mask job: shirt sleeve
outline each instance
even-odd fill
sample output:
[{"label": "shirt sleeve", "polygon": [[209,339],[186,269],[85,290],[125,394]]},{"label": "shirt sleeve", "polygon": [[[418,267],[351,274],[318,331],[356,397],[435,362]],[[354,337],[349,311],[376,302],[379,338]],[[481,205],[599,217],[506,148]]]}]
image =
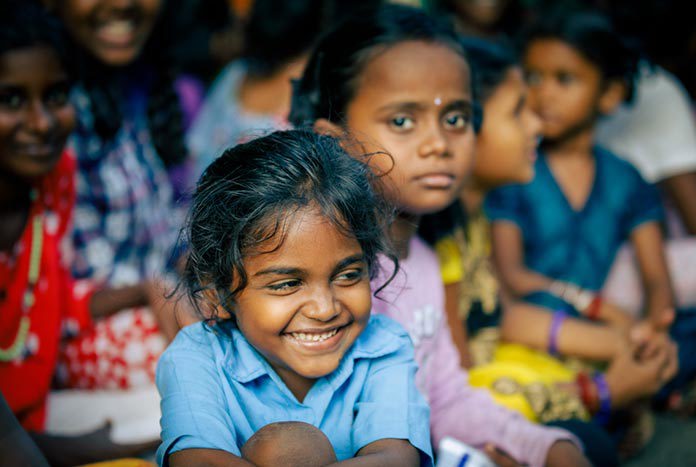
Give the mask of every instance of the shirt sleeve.
[{"label": "shirt sleeve", "polygon": [[509,185],[491,191],[486,197],[484,204],[484,210],[486,215],[491,222],[502,221],[509,221],[515,223],[521,228],[523,227],[525,218],[524,213],[523,195],[522,191],[523,187],[520,185]]},{"label": "shirt sleeve", "polygon": [[227,404],[211,350],[203,345],[196,345],[186,332],[180,332],[172,345],[163,355],[158,364],[156,382],[161,398],[161,435],[162,443],[157,452],[157,463],[162,466],[168,466],[168,458],[172,453],[187,449],[214,449],[227,451],[240,457],[240,448],[236,443],[235,430],[230,413],[226,410]]},{"label": "shirt sleeve", "polygon": [[391,438],[408,440],[421,453],[421,466],[433,466],[430,438],[429,419],[429,410],[426,401],[418,391],[415,384],[416,365],[413,354],[413,346],[405,334],[400,337],[402,344],[397,351],[373,361],[366,382],[356,406],[356,414],[352,430],[353,445],[356,453],[364,446],[381,439]]},{"label": "shirt sleeve", "polygon": [[544,467],[549,448],[556,442],[562,440],[570,440],[581,448],[580,442],[571,434],[563,430],[535,425],[516,412],[511,411],[497,404],[485,390],[474,388],[469,385],[467,373],[460,367],[458,355],[454,346],[446,320],[442,319],[438,330],[437,343],[432,356],[434,362],[428,387],[431,406],[432,430],[433,442],[435,446],[447,435],[477,448],[482,448],[488,443],[492,443],[513,457],[517,462],[535,467]]},{"label": "shirt sleeve", "polygon": [[659,193],[656,187],[646,182],[634,167],[626,164],[627,175],[630,185],[630,189],[626,212],[625,223],[626,233],[629,234],[636,228],[646,222],[659,222],[663,220],[664,214]]}]

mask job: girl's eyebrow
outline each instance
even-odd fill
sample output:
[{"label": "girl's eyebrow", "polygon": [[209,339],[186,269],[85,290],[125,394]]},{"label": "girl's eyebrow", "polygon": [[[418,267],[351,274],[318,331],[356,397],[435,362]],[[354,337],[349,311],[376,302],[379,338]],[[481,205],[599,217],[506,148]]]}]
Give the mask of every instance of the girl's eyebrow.
[{"label": "girl's eyebrow", "polygon": [[[430,103],[412,102],[396,102],[394,103],[390,103],[383,106],[378,109],[379,112],[390,111],[415,111],[422,110],[430,106]],[[467,109],[472,107],[471,101],[466,99],[459,99],[447,103],[442,107],[446,109],[461,108],[465,108]]]},{"label": "girl's eyebrow", "polygon": [[[273,275],[301,275],[307,272],[303,269],[295,267],[286,267],[280,266],[278,267],[270,267],[254,273],[254,276]],[[334,272],[338,272],[351,264],[364,261],[364,253],[359,253],[347,257],[339,261],[334,268]]]},{"label": "girl's eyebrow", "polygon": [[365,257],[363,253],[359,253],[354,255],[349,256],[339,261],[334,269],[334,273],[339,271],[343,269],[352,264],[365,261]]},{"label": "girl's eyebrow", "polygon": [[271,275],[295,275],[300,274],[304,272],[301,268],[287,267],[272,267],[270,268],[264,269],[255,273],[254,276]]}]

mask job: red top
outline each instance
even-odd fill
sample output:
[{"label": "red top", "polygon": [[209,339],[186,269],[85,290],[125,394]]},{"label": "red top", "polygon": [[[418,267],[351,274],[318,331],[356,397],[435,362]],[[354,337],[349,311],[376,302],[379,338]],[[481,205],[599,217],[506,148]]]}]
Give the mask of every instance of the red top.
[{"label": "red top", "polygon": [[69,272],[68,262],[69,226],[75,199],[74,174],[76,167],[74,157],[66,151],[55,169],[35,185],[37,197],[32,203],[28,220],[22,236],[10,253],[0,252],[0,349],[8,349],[17,338],[23,313],[21,303],[28,284],[34,219],[43,213],[41,257],[38,280],[34,289],[34,304],[29,310],[30,326],[23,350],[13,361],[0,360],[0,390],[25,430],[43,431],[45,422],[45,406],[57,360],[58,349],[61,338],[73,335],[91,324],[89,309],[92,288],[85,282],[74,282]]}]

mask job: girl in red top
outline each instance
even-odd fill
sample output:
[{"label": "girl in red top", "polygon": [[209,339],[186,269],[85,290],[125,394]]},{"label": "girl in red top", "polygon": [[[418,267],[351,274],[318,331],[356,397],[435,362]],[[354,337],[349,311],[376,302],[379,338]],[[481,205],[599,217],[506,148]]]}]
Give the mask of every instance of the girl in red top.
[{"label": "girl in red top", "polygon": [[68,232],[75,196],[73,179],[75,168],[74,157],[63,149],[74,124],[74,111],[68,100],[70,85],[59,27],[39,6],[23,1],[3,1],[0,7],[0,381],[0,391],[23,427],[29,431],[40,432],[44,429],[46,399],[55,367],[60,340],[76,334],[89,325],[92,317],[105,316],[126,307],[145,305],[155,296],[153,286],[146,284],[120,289],[93,291],[88,284],[73,281],[66,266],[68,262],[65,237]]}]

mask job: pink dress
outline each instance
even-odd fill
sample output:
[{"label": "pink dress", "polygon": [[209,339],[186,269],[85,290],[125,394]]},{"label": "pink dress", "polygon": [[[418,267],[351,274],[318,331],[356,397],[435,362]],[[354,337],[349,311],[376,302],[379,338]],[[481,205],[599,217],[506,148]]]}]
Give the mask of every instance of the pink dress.
[{"label": "pink dress", "polygon": [[[573,435],[563,430],[544,427],[532,424],[518,414],[496,404],[487,392],[469,386],[467,372],[460,367],[459,356],[453,342],[444,312],[444,287],[441,281],[439,266],[435,252],[415,236],[411,241],[408,258],[400,261],[400,270],[394,280],[373,299],[373,311],[391,317],[407,329],[415,346],[415,358],[419,368],[416,377],[416,384],[431,405],[431,432],[435,447],[444,436],[450,436],[475,447],[480,448],[491,442],[520,462],[532,466],[545,466],[548,449],[558,440],[570,440],[580,445]],[[384,284],[385,278],[393,268],[388,260],[381,260],[383,271],[373,282],[373,290]]]}]

